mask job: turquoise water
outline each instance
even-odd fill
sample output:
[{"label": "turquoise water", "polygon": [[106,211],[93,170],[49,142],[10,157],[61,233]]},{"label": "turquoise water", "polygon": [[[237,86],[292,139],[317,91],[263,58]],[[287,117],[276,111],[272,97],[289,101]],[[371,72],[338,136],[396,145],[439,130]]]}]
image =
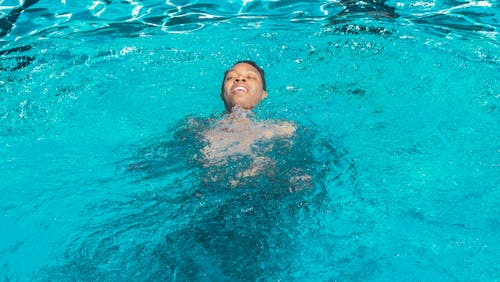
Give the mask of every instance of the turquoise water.
[{"label": "turquoise water", "polygon": [[[498,281],[500,277],[499,237],[500,215],[500,83],[499,4],[494,1],[366,1],[229,1],[223,4],[212,1],[59,1],[0,1],[0,197],[0,280],[5,281],[214,281],[257,280],[272,281]],[[227,189],[227,179],[207,185],[201,176],[214,172],[192,161],[200,143],[189,131],[188,117],[206,119],[224,111],[219,95],[223,72],[238,60],[253,59],[265,69],[269,96],[256,110],[258,118],[290,120],[299,126],[295,149],[288,152],[285,145],[267,154],[278,160],[281,178],[257,178],[236,189]],[[297,166],[309,170],[314,178],[314,187],[301,193],[288,194],[286,180]],[[239,170],[237,161],[228,167]]]}]

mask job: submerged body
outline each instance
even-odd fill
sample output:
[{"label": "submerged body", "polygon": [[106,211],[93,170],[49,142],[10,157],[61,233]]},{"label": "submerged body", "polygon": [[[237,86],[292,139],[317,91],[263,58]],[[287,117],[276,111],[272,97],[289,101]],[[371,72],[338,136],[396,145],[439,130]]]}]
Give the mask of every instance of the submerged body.
[{"label": "submerged body", "polygon": [[[312,153],[312,135],[304,134],[304,129],[289,122],[273,120],[258,120],[249,112],[239,108],[221,119],[211,120],[189,120],[188,125],[197,132],[186,135],[198,137],[184,140],[197,140],[197,145],[194,154],[198,180],[190,199],[182,204],[190,211],[184,216],[188,224],[176,232],[168,235],[162,250],[172,266],[177,267],[180,280],[255,281],[263,277],[280,277],[281,273],[276,269],[285,268],[294,262],[294,233],[297,216],[319,208],[326,199],[326,192],[320,184],[317,188],[312,181],[321,180]],[[277,255],[273,250],[288,250],[278,261],[272,258]]]},{"label": "submerged body", "polygon": [[[179,125],[173,140],[162,142],[141,152],[140,161],[133,164],[133,172],[144,174],[144,179],[168,176],[173,169],[185,177],[164,188],[169,194],[170,207],[179,207],[173,215],[180,223],[166,235],[164,243],[157,248],[163,262],[175,271],[179,281],[198,281],[203,280],[226,281],[255,281],[263,277],[280,277],[280,270],[293,264],[296,244],[293,243],[297,221],[306,224],[300,218],[317,211],[327,199],[327,194],[322,182],[322,166],[318,165],[313,153],[315,138],[314,132],[289,122],[276,120],[258,120],[249,110],[237,109],[231,113],[216,119],[188,118]],[[277,254],[274,250],[287,250],[286,254]],[[171,162],[172,159],[185,161]],[[281,259],[272,258],[279,255]]]},{"label": "submerged body", "polygon": [[204,159],[210,162],[216,162],[223,161],[228,157],[235,154],[242,154],[253,155],[252,147],[259,142],[269,140],[275,138],[289,138],[295,133],[296,127],[290,122],[257,121],[251,112],[238,108],[222,120],[216,122],[214,127],[204,132],[203,137],[207,144],[202,150]]},{"label": "submerged body", "polygon": [[[246,157],[249,161],[249,166],[236,173],[234,178],[229,181],[234,188],[240,183],[243,178],[252,177],[273,171],[277,161],[265,154],[273,150],[273,140],[280,140],[286,142],[289,146],[292,138],[296,132],[296,126],[289,122],[277,121],[262,121],[256,120],[255,116],[250,112],[241,108],[237,108],[224,118],[216,122],[207,130],[202,134],[205,145],[200,152],[201,158],[199,159],[203,164],[204,167],[226,165],[228,160]],[[218,181],[217,177],[211,175],[211,181]]]}]

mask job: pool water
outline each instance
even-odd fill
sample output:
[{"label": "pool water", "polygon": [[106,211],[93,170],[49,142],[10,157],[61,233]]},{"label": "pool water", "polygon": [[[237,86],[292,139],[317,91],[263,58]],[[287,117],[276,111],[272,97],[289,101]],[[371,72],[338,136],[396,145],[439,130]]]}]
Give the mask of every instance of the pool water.
[{"label": "pool water", "polygon": [[[500,281],[500,83],[499,4],[494,1],[261,1],[78,1],[0,1],[0,214],[0,281],[428,281]],[[235,61],[253,59],[265,69],[269,96],[255,111],[258,120],[283,120],[295,123],[298,129],[290,147],[279,140],[263,153],[277,161],[278,176],[253,177],[236,188],[227,186],[228,178],[206,183],[203,177],[224,171],[233,175],[247,159],[230,160],[222,167],[205,167],[195,160],[200,144],[188,121],[215,118],[225,109],[219,95],[222,75]],[[313,176],[313,186],[290,194],[290,179],[299,168]]]}]

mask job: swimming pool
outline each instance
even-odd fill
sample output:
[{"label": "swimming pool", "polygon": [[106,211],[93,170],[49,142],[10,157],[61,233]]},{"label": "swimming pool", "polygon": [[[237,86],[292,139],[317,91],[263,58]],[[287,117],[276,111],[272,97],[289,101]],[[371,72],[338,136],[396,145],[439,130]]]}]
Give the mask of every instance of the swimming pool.
[{"label": "swimming pool", "polygon": [[[499,281],[500,161],[499,6],[495,1],[458,1],[439,3],[432,1],[232,1],[222,4],[212,1],[64,1],[0,1],[0,90],[1,186],[0,279],[6,281],[147,281],[155,280],[376,281]],[[300,125],[305,161],[297,163],[318,172],[314,186],[322,193],[262,196],[259,189],[281,186],[271,179],[239,189],[212,189],[201,198],[192,195],[200,189],[199,168],[180,154],[192,151],[191,140],[181,134],[186,117],[205,118],[224,111],[219,95],[222,73],[237,60],[254,59],[266,70],[269,96],[255,112],[262,119],[285,119]],[[129,168],[136,163],[148,163],[146,171],[135,171]]]}]

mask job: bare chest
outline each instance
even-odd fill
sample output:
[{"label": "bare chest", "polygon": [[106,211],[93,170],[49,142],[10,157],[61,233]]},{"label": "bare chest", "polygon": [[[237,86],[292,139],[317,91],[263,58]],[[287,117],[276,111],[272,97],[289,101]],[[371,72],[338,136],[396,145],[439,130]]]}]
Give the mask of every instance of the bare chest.
[{"label": "bare chest", "polygon": [[225,123],[206,131],[204,134],[205,147],[200,151],[205,159],[211,161],[218,161],[223,160],[232,155],[255,155],[255,146],[259,145],[270,139],[291,136],[295,131],[295,127],[289,123],[270,123],[258,122],[260,123],[242,124],[238,124],[229,126]]}]

